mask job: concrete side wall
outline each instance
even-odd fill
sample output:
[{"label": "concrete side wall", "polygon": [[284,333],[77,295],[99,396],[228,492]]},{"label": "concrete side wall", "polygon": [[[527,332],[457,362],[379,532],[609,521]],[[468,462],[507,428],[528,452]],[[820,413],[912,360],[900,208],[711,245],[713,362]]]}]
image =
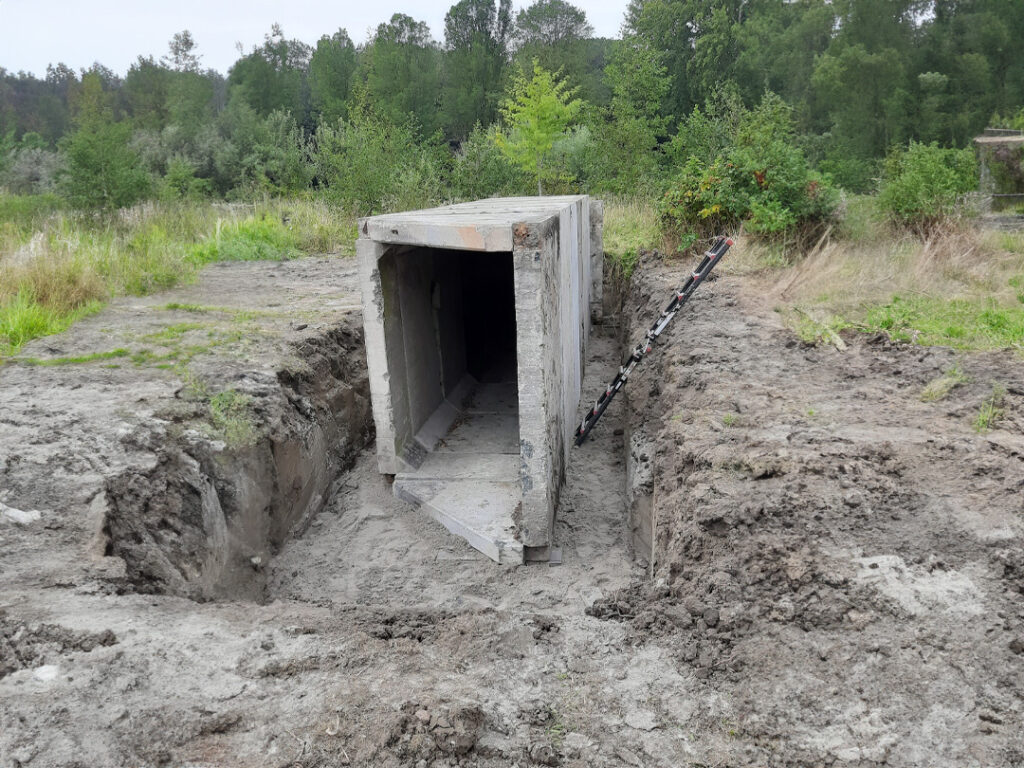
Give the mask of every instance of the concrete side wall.
[{"label": "concrete side wall", "polygon": [[[389,352],[394,353],[394,344],[387,343],[384,320],[386,295],[391,301],[397,301],[397,292],[393,289],[395,278],[393,261],[381,260],[387,246],[368,239],[358,239],[356,245],[363,299],[363,313],[364,333],[379,470],[385,474],[396,474],[399,469],[396,453],[396,416],[392,407],[390,376],[391,364],[399,365],[395,354],[389,362]],[[382,279],[382,265],[386,271]],[[384,290],[385,283],[389,286],[389,291]],[[398,349],[403,349],[400,340]]]},{"label": "concrete side wall", "polygon": [[591,210],[584,197],[566,206],[560,214],[541,224],[518,225],[514,252],[515,268],[520,401],[520,423],[523,501],[519,535],[524,547],[550,545],[554,511],[567,468],[581,390],[585,349],[590,330],[590,307],[592,299],[592,277]]},{"label": "concrete side wall", "polygon": [[557,281],[554,271],[557,265],[558,227],[555,219],[547,224],[518,227],[513,256],[516,321],[517,325],[517,369],[520,425],[520,480],[522,487],[522,505],[518,519],[520,540],[524,546],[546,546],[550,539],[551,517],[556,499],[556,473],[553,426],[557,426],[556,414],[560,385],[556,373],[555,340],[559,323]]},{"label": "concrete side wall", "polygon": [[458,386],[467,372],[467,353],[465,342],[463,283],[459,270],[459,261],[452,252],[438,252],[433,253],[434,271],[437,290],[431,297],[437,324],[437,346],[440,352],[443,392],[445,398]]},{"label": "concrete side wall", "polygon": [[[418,249],[397,256],[398,294],[400,298],[399,316],[395,316],[385,312],[386,327],[393,319],[402,323],[403,331],[405,385],[401,388],[408,400],[411,431],[414,436],[443,400],[441,362],[438,350],[435,321],[432,304],[432,287],[434,283],[434,261],[430,253]],[[393,398],[399,393],[392,391]],[[391,374],[395,378],[395,368]]]}]

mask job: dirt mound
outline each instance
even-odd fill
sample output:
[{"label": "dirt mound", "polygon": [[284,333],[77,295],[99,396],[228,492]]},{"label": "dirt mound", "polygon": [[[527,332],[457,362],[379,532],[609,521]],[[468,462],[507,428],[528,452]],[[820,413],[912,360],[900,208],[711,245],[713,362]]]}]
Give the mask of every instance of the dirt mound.
[{"label": "dirt mound", "polygon": [[110,629],[99,632],[77,631],[58,625],[44,623],[35,625],[10,619],[0,610],[0,678],[19,670],[55,664],[69,654],[77,652],[87,653],[100,646],[110,646],[117,643],[117,638]]},{"label": "dirt mound", "polygon": [[[761,765],[771,751],[787,754],[787,765],[843,759],[917,765],[922,757],[959,764],[1016,765],[1021,759],[1016,735],[1024,725],[1024,679],[1016,652],[1024,635],[1019,569],[1024,481],[1024,432],[1018,415],[1024,405],[1024,363],[1010,352],[958,357],[950,350],[918,348],[847,334],[845,352],[801,344],[757,308],[756,300],[720,284],[699,295],[642,379],[630,383],[631,418],[646,423],[653,489],[654,586],[636,586],[594,603],[592,615],[629,622],[639,643],[672,643],[679,666],[730,698],[737,739],[754,749],[740,763]],[[977,435],[972,420],[995,385],[1008,382],[1005,419],[991,433]],[[921,390],[956,361],[969,379],[938,403],[922,402]],[[656,298],[672,283],[655,267],[645,292]],[[650,315],[652,299],[635,314],[634,326]]]}]

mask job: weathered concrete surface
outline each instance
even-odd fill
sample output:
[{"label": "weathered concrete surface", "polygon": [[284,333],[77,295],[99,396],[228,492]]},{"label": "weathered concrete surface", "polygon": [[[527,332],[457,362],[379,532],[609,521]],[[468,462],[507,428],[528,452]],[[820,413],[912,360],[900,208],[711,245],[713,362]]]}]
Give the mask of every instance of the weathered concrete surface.
[{"label": "weathered concrete surface", "polygon": [[[591,320],[602,316],[602,204],[583,195],[539,198],[504,198],[362,219],[357,247],[363,291],[365,333],[380,471],[400,476],[395,493],[408,489],[423,461],[460,418],[462,399],[484,381],[512,383],[516,387],[519,470],[499,482],[513,483],[514,539],[520,548],[550,545],[554,511],[565,474],[577,410]],[[478,493],[437,494],[431,498],[469,499],[466,510],[451,508],[435,516],[454,519],[461,513],[479,523]],[[479,346],[496,349],[485,365],[472,359]],[[506,337],[503,304],[506,300],[514,332]],[[501,311],[475,305],[481,294]],[[470,447],[470,453],[501,455],[491,449]],[[467,527],[446,523],[451,530],[462,531]],[[502,552],[509,543],[492,541]]]}]

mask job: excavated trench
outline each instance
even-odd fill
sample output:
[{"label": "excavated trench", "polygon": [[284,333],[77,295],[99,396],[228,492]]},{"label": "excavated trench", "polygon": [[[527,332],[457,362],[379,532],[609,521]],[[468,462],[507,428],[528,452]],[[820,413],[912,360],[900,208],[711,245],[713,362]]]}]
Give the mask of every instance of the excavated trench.
[{"label": "excavated trench", "polygon": [[367,444],[373,433],[362,333],[357,319],[346,321],[293,345],[291,357],[301,362],[264,373],[247,373],[229,384],[249,398],[253,437],[242,445],[228,445],[195,428],[193,419],[204,410],[185,401],[169,404],[158,423],[139,430],[129,437],[155,455],[153,466],[128,469],[106,481],[102,532],[106,555],[120,558],[126,563],[124,590],[183,596],[197,600],[237,599],[262,601],[265,595],[265,566],[296,531],[301,531],[329,499],[332,486]]},{"label": "excavated trench", "polygon": [[[229,445],[196,426],[205,408],[187,400],[184,387],[176,401],[159,412],[159,421],[136,430],[128,439],[155,457],[150,466],[132,467],[107,480],[102,501],[102,531],[104,554],[125,561],[125,573],[120,590],[181,596],[196,600],[245,600],[263,602],[268,598],[266,573],[271,560],[293,536],[302,534],[331,497],[335,486],[374,436],[362,328],[356,312],[337,326],[323,330],[295,345],[289,358],[300,360],[302,365],[282,365],[272,372],[236,374],[231,381],[210,381],[211,388],[232,387],[250,398],[254,438],[243,445]],[[603,314],[605,326],[619,329],[621,349],[630,347],[633,323],[618,324],[631,287],[611,263],[606,271]],[[650,496],[643,482],[642,440],[631,433],[628,497],[632,505],[632,521],[649,518]],[[634,557],[645,560],[649,546],[634,535]]]}]

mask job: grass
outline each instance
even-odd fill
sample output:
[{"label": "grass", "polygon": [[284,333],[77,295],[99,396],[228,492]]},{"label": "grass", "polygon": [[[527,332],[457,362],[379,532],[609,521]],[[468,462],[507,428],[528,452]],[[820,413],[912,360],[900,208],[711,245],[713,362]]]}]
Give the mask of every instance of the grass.
[{"label": "grass", "polygon": [[948,369],[940,376],[934,379],[925,386],[921,393],[920,398],[923,402],[936,402],[942,400],[956,387],[968,381],[968,377],[958,366],[954,365]]},{"label": "grass", "polygon": [[78,319],[98,310],[110,297],[121,295],[145,295],[193,280],[201,267],[212,261],[292,258],[303,253],[353,253],[357,234],[355,218],[322,201],[310,199],[232,205],[190,202],[149,203],[104,216],[69,211],[53,196],[16,196],[0,194],[0,359],[16,354],[27,341],[63,331]]},{"label": "grass", "polygon": [[211,421],[215,429],[229,447],[236,448],[250,445],[255,441],[256,431],[251,409],[252,399],[247,395],[241,394],[229,388],[209,398],[209,405]]},{"label": "grass", "polygon": [[990,395],[983,403],[975,420],[974,427],[979,434],[983,434],[991,430],[1004,415],[1004,411],[1002,407],[1006,392],[1005,388],[1000,384],[995,384]]},{"label": "grass", "polygon": [[24,365],[39,366],[52,366],[84,364],[93,362],[131,356],[130,351],[121,347],[116,349],[77,356],[72,356],[42,359],[29,357],[19,357],[18,362]]},{"label": "grass", "polygon": [[847,218],[834,235],[822,240],[804,257],[765,276],[766,291],[788,311],[790,323],[803,338],[807,333],[798,312],[817,317],[826,316],[828,324],[855,328],[870,333],[882,332],[898,341],[923,345],[940,345],[969,350],[1008,348],[1024,349],[1024,239],[1021,233],[982,232],[962,223],[950,223],[924,238],[889,228],[874,209],[872,198],[857,198],[847,206]]},{"label": "grass", "polygon": [[631,276],[639,260],[639,251],[661,245],[662,238],[660,232],[657,211],[653,202],[639,198],[612,198],[605,201],[603,238],[605,254],[615,263],[621,267],[626,278]]}]

